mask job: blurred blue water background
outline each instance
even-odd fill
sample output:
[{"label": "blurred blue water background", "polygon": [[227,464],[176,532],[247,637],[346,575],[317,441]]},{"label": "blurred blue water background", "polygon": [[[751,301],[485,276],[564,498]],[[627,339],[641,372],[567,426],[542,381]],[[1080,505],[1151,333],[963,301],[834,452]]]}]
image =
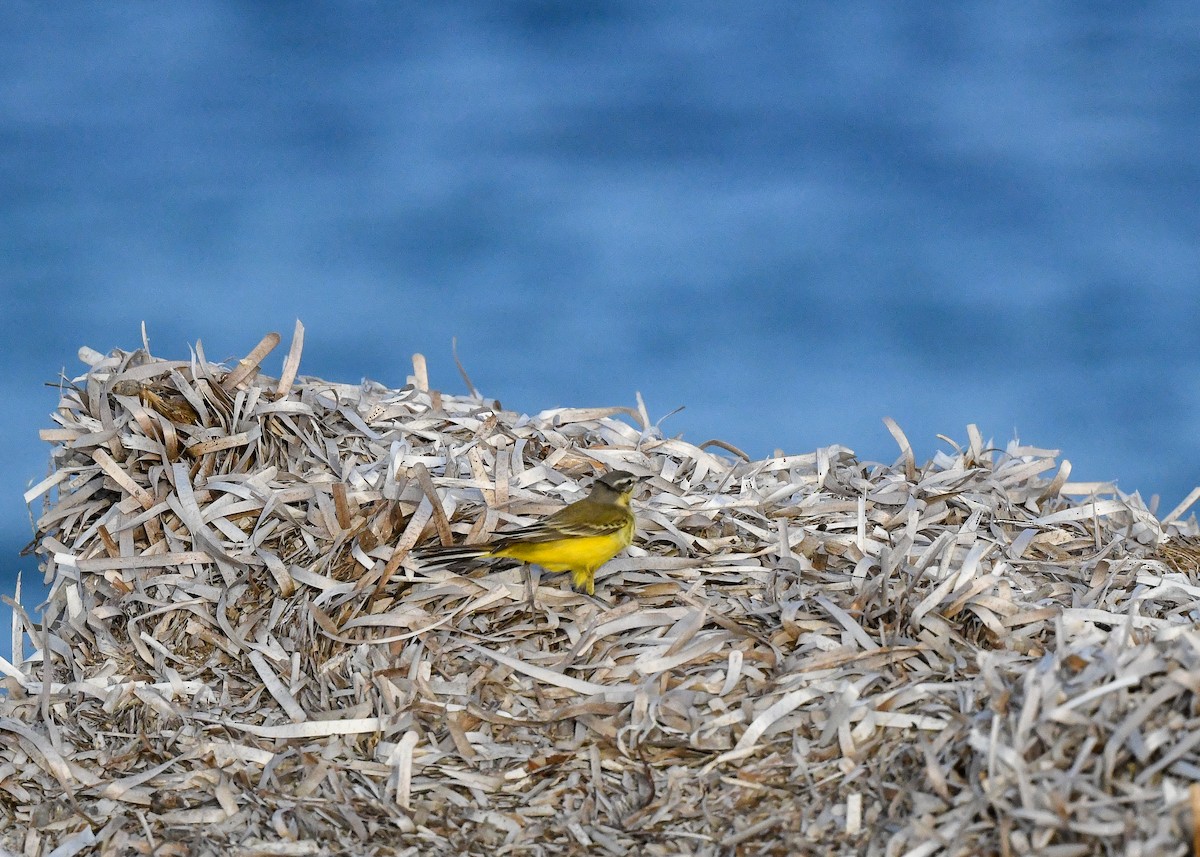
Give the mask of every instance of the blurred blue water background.
[{"label": "blurred blue water background", "polygon": [[[415,350],[427,354],[435,386],[463,391],[449,351],[452,336],[479,390],[518,410],[631,403],[641,390],[654,417],[686,405],[663,428],[697,442],[719,437],[757,456],[842,442],[866,458],[893,461],[898,453],[880,418],[894,416],[925,459],[972,421],[1001,444],[1011,437],[1063,450],[1079,480],[1112,480],[1172,507],[1200,482],[1200,355],[1200,7],[1191,2],[1022,4],[614,2],[7,4],[0,24],[0,277],[4,459],[0,463],[0,592],[24,570],[26,604],[39,599],[35,560],[16,556],[32,532],[20,494],[46,473],[47,447],[36,438],[57,398],[45,382],[79,374],[78,346],[137,348],[144,319],[156,354],[180,358],[198,338],[211,358],[241,357],[269,329],[289,335],[297,316],[308,327],[302,373],[402,386]],[[7,654],[7,612],[0,612],[0,654]]]}]

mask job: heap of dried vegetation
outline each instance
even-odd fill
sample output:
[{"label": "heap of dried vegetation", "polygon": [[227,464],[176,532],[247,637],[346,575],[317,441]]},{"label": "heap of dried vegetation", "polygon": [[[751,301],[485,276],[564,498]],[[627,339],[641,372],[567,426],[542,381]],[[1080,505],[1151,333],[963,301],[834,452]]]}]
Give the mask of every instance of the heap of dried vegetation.
[{"label": "heap of dried vegetation", "polygon": [[[275,335],[230,370],[204,359],[169,361],[138,352],[83,353],[89,371],[66,387],[45,439],[54,444],[51,475],[30,490],[49,595],[40,623],[18,604],[0,704],[0,855],[147,854],[787,855],[1188,854],[1200,771],[1200,647],[1195,519],[1181,522],[1189,501],[1160,521],[1137,497],[1101,484],[1072,484],[1053,452],[1017,445],[991,450],[972,427],[968,443],[919,466],[897,426],[901,457],[894,466],[862,462],[842,446],[752,462],[731,447],[663,438],[642,407],[512,413],[477,395],[451,397],[429,389],[421,359],[403,390],[298,377],[301,328],[278,380],[257,371]],[[408,555],[418,542],[477,540],[578,499],[596,474],[615,466],[645,475],[635,547],[600,571],[596,599],[573,593],[561,577],[421,571]]]}]

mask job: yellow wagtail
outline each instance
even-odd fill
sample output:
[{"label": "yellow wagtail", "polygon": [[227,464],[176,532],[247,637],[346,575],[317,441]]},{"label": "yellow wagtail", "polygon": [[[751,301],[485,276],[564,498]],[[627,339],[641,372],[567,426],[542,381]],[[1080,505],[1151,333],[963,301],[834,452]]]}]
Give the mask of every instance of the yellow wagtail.
[{"label": "yellow wagtail", "polygon": [[594,573],[617,553],[632,542],[636,521],[630,507],[630,497],[640,478],[626,471],[616,470],[599,477],[586,498],[573,503],[538,522],[512,531],[498,533],[492,541],[475,545],[429,547],[414,551],[416,557],[438,567],[454,566],[475,560],[510,559],[539,566],[551,572],[571,572],[573,585],[577,590],[582,586],[589,595],[594,594]]}]

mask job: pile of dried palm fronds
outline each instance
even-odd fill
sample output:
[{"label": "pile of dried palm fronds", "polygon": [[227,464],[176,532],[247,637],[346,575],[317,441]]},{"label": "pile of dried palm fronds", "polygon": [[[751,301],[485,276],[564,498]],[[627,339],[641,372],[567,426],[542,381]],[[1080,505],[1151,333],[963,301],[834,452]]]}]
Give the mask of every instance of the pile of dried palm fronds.
[{"label": "pile of dried palm fronds", "polygon": [[[523,417],[477,395],[453,397],[430,390],[419,357],[410,384],[399,390],[298,378],[299,328],[280,380],[257,372],[274,336],[229,371],[197,354],[185,361],[84,350],[89,372],[66,387],[46,439],[54,444],[52,473],[30,491],[50,595],[40,623],[17,606],[13,665],[0,660],[0,854],[562,854],[1184,855],[1190,848],[1200,766],[1200,640],[1196,521],[1180,522],[1187,503],[1160,522],[1139,499],[1102,484],[1072,484],[1052,452],[1013,444],[994,451],[972,427],[968,443],[919,466],[898,427],[901,459],[893,466],[862,462],[841,446],[752,462],[728,446],[662,438],[643,408],[561,409]],[[478,540],[577,500],[595,475],[613,466],[651,476],[639,499],[636,547],[600,571],[596,600],[570,591],[564,579],[515,570],[467,577],[419,568],[408,554],[417,542]]]}]

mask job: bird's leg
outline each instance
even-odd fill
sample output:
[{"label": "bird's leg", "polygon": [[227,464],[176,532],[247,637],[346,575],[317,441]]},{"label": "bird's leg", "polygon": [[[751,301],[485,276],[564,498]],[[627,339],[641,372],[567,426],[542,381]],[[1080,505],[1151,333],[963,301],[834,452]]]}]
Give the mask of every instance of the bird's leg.
[{"label": "bird's leg", "polygon": [[594,594],[594,569],[571,569],[572,583],[572,587],[576,592],[583,591],[590,595]]},{"label": "bird's leg", "polygon": [[536,594],[540,581],[540,568],[533,564],[526,564],[527,571],[526,581],[527,587],[527,603],[529,612],[532,614],[537,612],[538,607],[536,603]]},{"label": "bird's leg", "polygon": [[584,571],[572,571],[572,589],[578,593],[585,595],[602,606],[607,609],[612,609],[615,605],[611,604],[605,600],[595,595],[594,574],[596,569],[592,569]]}]

